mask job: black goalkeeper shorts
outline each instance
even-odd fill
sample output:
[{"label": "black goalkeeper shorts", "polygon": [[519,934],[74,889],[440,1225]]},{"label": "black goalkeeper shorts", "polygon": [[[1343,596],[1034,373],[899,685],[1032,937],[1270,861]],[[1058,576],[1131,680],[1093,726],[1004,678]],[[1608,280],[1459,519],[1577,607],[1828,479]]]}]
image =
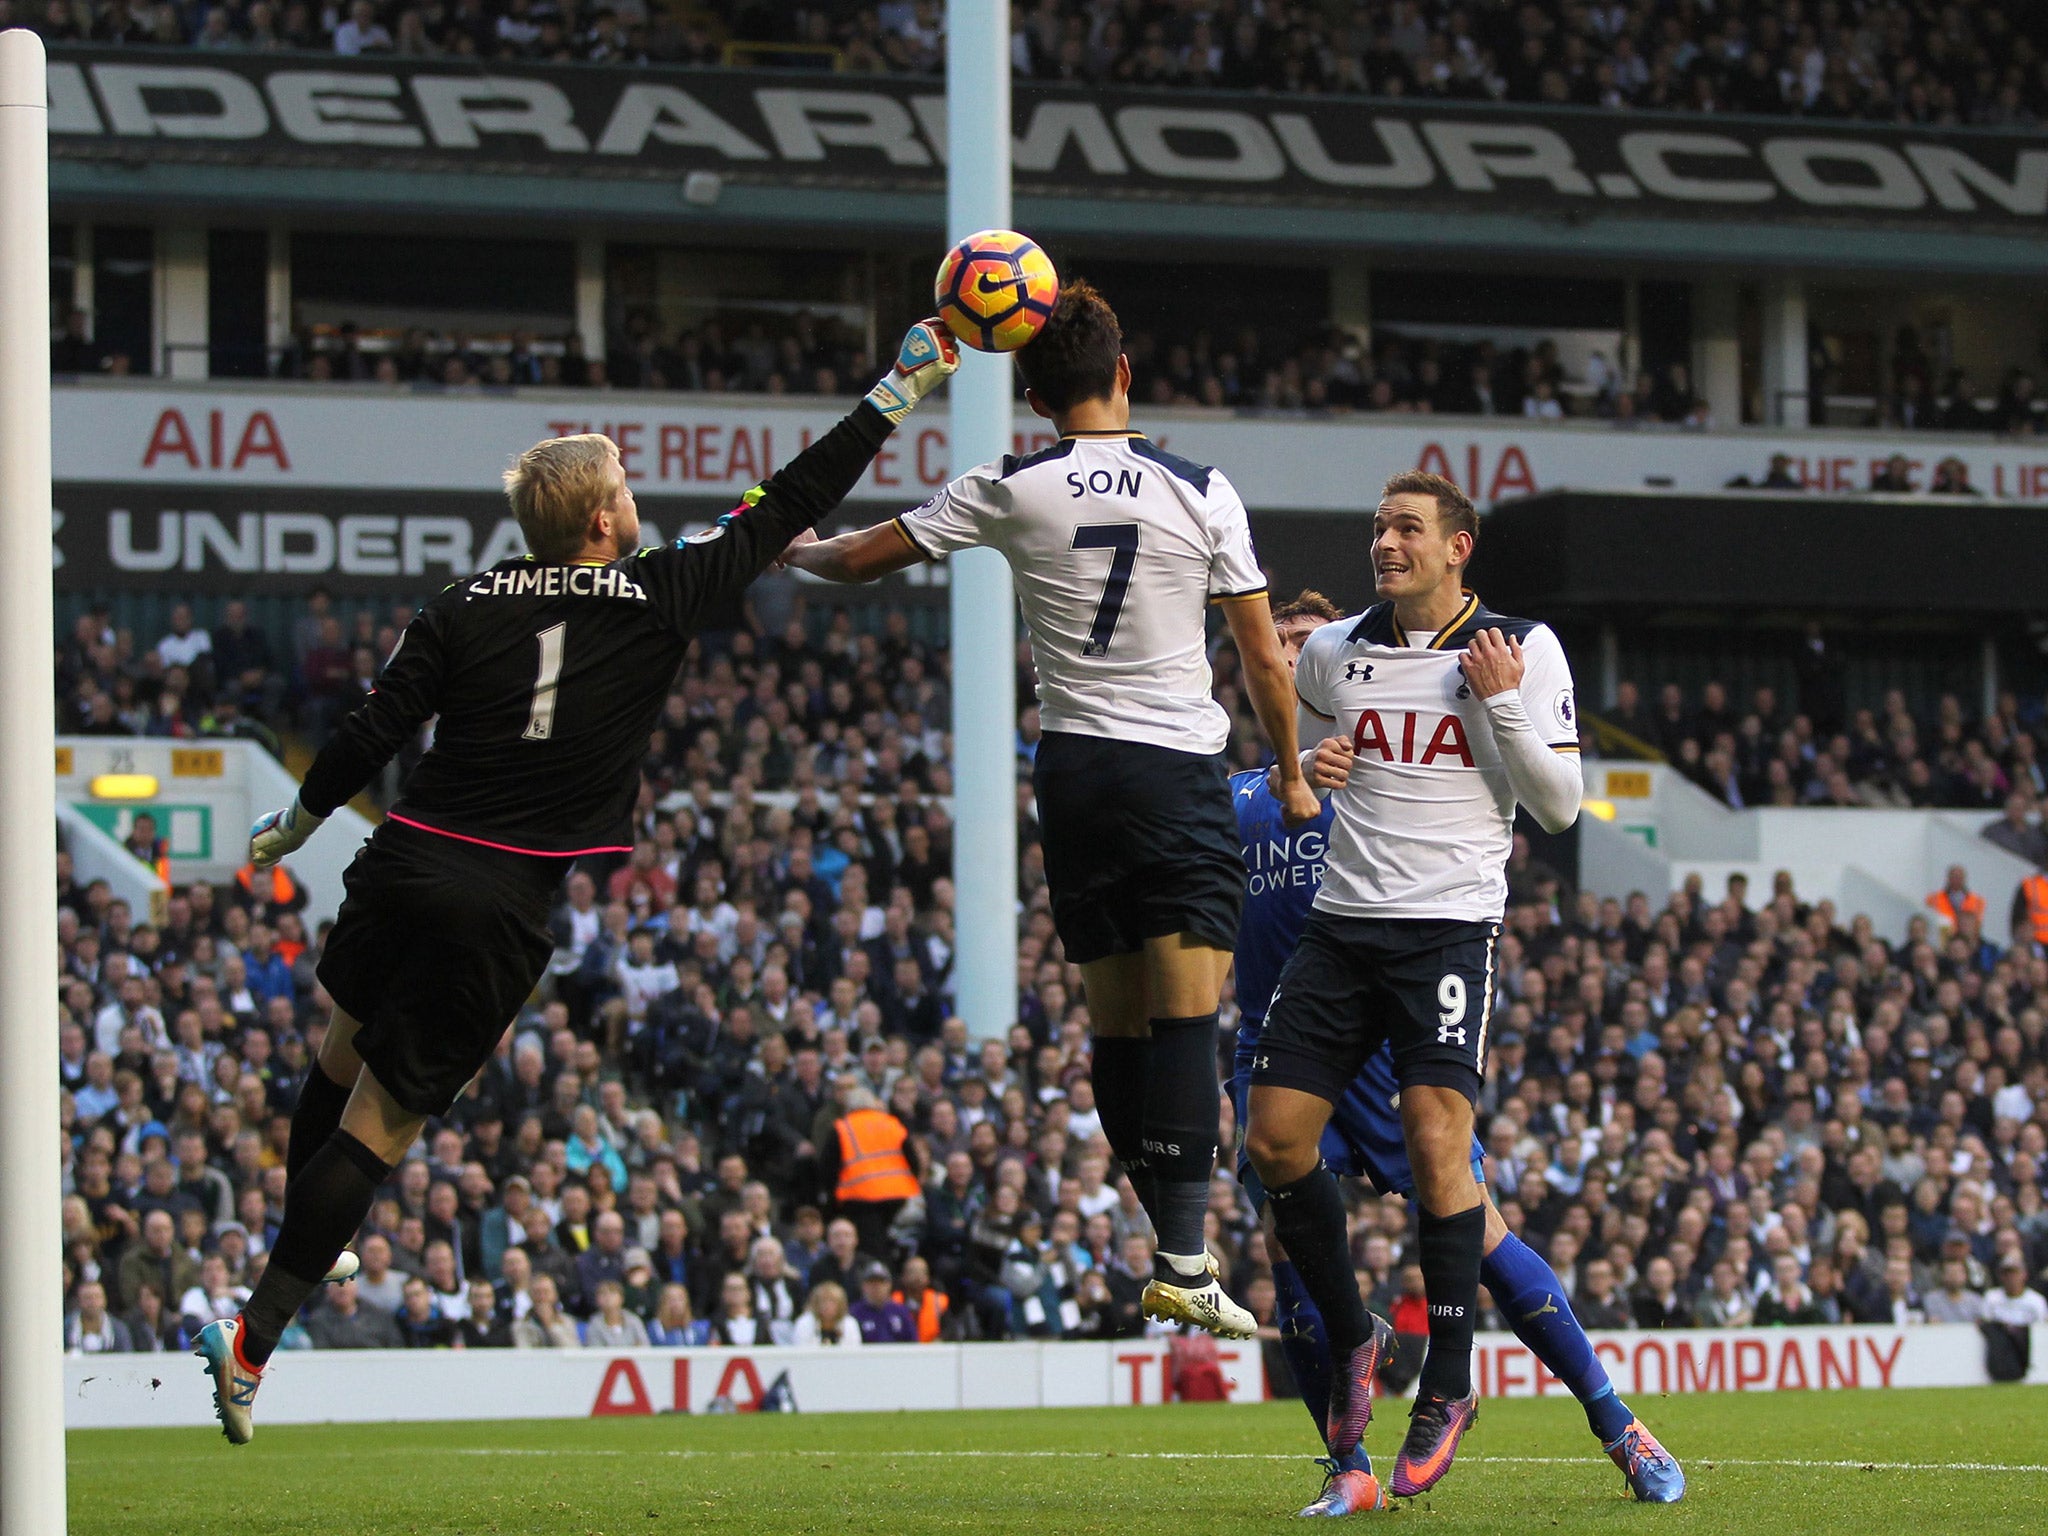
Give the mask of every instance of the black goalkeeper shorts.
[{"label": "black goalkeeper shorts", "polygon": [[444,1114],[486,1063],[538,983],[554,950],[548,922],[555,895],[573,860],[501,850],[387,821],[377,829],[344,873],[345,898],[318,966],[317,977],[339,1007],[361,1024],[354,1047],[392,1098],[414,1115]]}]

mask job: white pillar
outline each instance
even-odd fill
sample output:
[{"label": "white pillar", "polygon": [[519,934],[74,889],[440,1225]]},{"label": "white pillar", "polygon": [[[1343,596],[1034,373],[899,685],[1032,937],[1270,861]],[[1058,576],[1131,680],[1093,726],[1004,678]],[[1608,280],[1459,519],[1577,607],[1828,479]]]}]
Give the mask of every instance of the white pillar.
[{"label": "white pillar", "polygon": [[266,279],[266,344],[271,351],[266,361],[266,371],[274,368],[279,353],[291,344],[293,329],[293,304],[290,232],[285,226],[274,226],[268,232]]},{"label": "white pillar", "polygon": [[156,234],[155,299],[153,306],[153,360],[162,377],[185,380],[209,378],[210,304],[208,286],[208,236],[205,227],[179,223],[159,228]]},{"label": "white pillar", "polygon": [[1802,430],[1810,424],[1807,300],[1803,281],[1797,276],[1771,278],[1762,285],[1762,376],[1764,391],[1764,424]]},{"label": "white pillar", "polygon": [[605,359],[606,246],[602,237],[580,237],[576,242],[575,273],[576,327],[582,338],[586,358],[594,360]]},{"label": "white pillar", "polygon": [[0,32],[0,716],[8,725],[0,735],[0,1234],[0,1493],[0,1536],[61,1536],[66,1526],[58,1137],[56,991],[54,708],[48,674],[53,619],[49,348],[48,122],[45,49],[35,33]]},{"label": "white pillar", "polygon": [[[1002,1035],[1016,1018],[1016,889],[1014,596],[1009,568],[999,552],[981,549],[958,553],[949,560],[955,820],[953,866],[956,891],[956,1007],[975,1037]],[[1009,227],[1011,216],[1010,6],[1007,0],[947,0],[948,241],[988,228]],[[1011,450],[1012,361],[969,350],[950,385],[950,467],[955,474]]]},{"label": "white pillar", "polygon": [[1739,304],[1736,286],[1731,280],[1713,279],[1696,282],[1692,289],[1692,372],[1695,392],[1707,402],[1717,427],[1726,428],[1740,425],[1744,419],[1741,382],[1741,354],[1739,328]]}]

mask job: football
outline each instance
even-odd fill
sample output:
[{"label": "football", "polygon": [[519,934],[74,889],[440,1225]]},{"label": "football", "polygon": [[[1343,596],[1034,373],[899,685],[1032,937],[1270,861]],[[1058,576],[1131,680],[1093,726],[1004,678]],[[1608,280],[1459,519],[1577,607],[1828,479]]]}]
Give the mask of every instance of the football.
[{"label": "football", "polygon": [[954,335],[967,346],[986,352],[1013,352],[1035,337],[1053,311],[1059,292],[1059,278],[1051,260],[1035,242],[1019,232],[996,229],[973,234],[949,249],[934,280],[937,311]]}]

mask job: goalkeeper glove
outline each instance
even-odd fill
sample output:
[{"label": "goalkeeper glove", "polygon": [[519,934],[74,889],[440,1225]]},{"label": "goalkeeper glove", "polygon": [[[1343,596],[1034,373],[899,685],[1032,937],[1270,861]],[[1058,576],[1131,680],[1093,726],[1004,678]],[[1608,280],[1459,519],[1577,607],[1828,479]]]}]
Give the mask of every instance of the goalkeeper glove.
[{"label": "goalkeeper glove", "polygon": [[300,848],[324,822],[325,818],[311,815],[296,797],[289,807],[263,815],[251,827],[249,851],[251,863],[258,869],[267,869]]},{"label": "goalkeeper glove", "polygon": [[899,425],[921,399],[959,367],[959,353],[956,341],[940,319],[931,318],[914,325],[905,335],[891,370],[864,397],[893,425]]}]

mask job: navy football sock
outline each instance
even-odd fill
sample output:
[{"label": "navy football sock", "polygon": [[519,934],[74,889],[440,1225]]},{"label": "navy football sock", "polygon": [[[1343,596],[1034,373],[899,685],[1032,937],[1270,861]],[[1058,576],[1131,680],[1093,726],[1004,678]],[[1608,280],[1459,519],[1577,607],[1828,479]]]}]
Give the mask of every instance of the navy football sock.
[{"label": "navy football sock", "polygon": [[1275,1230],[1321,1318],[1333,1360],[1344,1359],[1373,1335],[1372,1325],[1350,1261],[1346,1216],[1341,1189],[1326,1164],[1319,1161],[1314,1170],[1291,1184],[1268,1188]]},{"label": "navy football sock", "polygon": [[1420,1207],[1418,1253],[1428,1300],[1430,1341],[1418,1384],[1418,1395],[1460,1399],[1471,1393],[1471,1356],[1476,1317],[1484,1226],[1484,1206],[1478,1205],[1449,1216],[1438,1216]]},{"label": "navy football sock", "polygon": [[1217,1013],[1199,1016],[1151,1019],[1151,1042],[1142,1125],[1144,1157],[1154,1183],[1158,1203],[1153,1213],[1162,1263],[1169,1254],[1181,1261],[1171,1266],[1183,1280],[1202,1272],[1209,1184],[1215,1166],[1221,1097],[1217,1060]]},{"label": "navy football sock", "polygon": [[1481,1277],[1514,1332],[1551,1373],[1566,1384],[1585,1409],[1590,1427],[1604,1445],[1620,1436],[1635,1416],[1616,1392],[1588,1337],[1579,1325],[1548,1264],[1516,1236],[1509,1234],[1482,1260]]},{"label": "navy football sock", "polygon": [[1091,1076],[1104,1136],[1157,1231],[1158,1223],[1153,1177],[1142,1146],[1146,1088],[1152,1043],[1149,1038],[1097,1036],[1092,1042]]}]

